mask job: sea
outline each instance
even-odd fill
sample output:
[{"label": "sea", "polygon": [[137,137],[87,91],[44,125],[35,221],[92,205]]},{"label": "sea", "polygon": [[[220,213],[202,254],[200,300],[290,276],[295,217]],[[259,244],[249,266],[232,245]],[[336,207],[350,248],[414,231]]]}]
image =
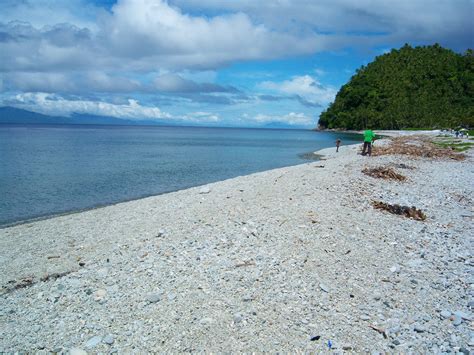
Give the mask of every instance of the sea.
[{"label": "sea", "polygon": [[288,129],[265,129],[135,126],[79,125],[0,125],[0,227],[34,219],[88,209],[178,190],[271,169],[307,163],[311,152],[328,147],[334,147],[336,138],[340,138],[343,144],[359,143],[359,137],[350,134]]}]

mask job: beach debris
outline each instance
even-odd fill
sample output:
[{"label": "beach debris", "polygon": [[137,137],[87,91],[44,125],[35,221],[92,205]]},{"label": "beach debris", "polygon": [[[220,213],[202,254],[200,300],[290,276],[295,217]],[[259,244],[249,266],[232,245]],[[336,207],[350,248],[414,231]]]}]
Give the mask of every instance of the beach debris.
[{"label": "beach debris", "polygon": [[53,256],[48,256],[47,259],[53,259],[60,258],[60,256],[52,255]]},{"label": "beach debris", "polygon": [[79,264],[80,267],[84,267],[86,263],[84,261],[80,261]]},{"label": "beach debris", "polygon": [[455,160],[465,160],[465,155],[461,153],[458,153],[449,148],[440,146],[433,143],[432,139],[426,136],[416,135],[412,135],[410,136],[404,136],[391,138],[389,145],[374,146],[372,152],[372,156],[389,155],[395,154],[404,155],[408,155],[413,157],[434,158],[447,158]]},{"label": "beach debris", "polygon": [[406,206],[401,206],[397,204],[392,205],[390,204],[379,201],[372,201],[372,205],[375,209],[379,209],[387,211],[393,214],[402,215],[408,218],[411,218],[417,220],[422,221],[426,220],[426,215],[422,211],[418,209],[414,206],[410,207]]},{"label": "beach debris", "polygon": [[394,164],[393,166],[397,168],[410,170],[414,170],[416,168],[402,163],[399,164]]},{"label": "beach debris", "polygon": [[320,339],[322,337],[319,335],[317,335],[312,337],[311,336],[310,341],[316,341]]},{"label": "beach debris", "polygon": [[394,171],[392,168],[388,167],[384,167],[380,166],[381,167],[370,168],[366,168],[362,170],[363,173],[374,178],[391,179],[393,180],[404,181],[406,180],[406,177]]},{"label": "beach debris", "polygon": [[327,345],[329,349],[333,349],[332,348],[333,345],[331,340],[328,340]]}]

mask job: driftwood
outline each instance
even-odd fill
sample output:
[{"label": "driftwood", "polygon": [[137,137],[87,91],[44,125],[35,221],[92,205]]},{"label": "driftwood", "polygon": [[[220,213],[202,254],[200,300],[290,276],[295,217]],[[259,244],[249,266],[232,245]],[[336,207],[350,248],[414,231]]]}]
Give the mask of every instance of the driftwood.
[{"label": "driftwood", "polygon": [[401,181],[405,181],[406,177],[394,171],[392,168],[388,167],[378,167],[374,168],[370,168],[372,169],[367,168],[361,171],[365,174],[372,177],[377,178],[389,179]]},{"label": "driftwood", "polygon": [[391,138],[390,144],[381,146],[374,146],[372,152],[372,156],[389,155],[396,154],[413,156],[413,157],[436,158],[447,158],[455,160],[465,160],[465,154],[458,153],[449,148],[442,147],[435,145],[429,137],[423,136],[414,136],[406,136]]},{"label": "driftwood", "polygon": [[411,218],[416,220],[423,221],[426,219],[426,215],[420,210],[415,207],[401,206],[397,204],[392,205],[379,201],[373,201],[372,204],[375,209],[379,209],[387,211],[393,214],[402,215],[408,218]]}]

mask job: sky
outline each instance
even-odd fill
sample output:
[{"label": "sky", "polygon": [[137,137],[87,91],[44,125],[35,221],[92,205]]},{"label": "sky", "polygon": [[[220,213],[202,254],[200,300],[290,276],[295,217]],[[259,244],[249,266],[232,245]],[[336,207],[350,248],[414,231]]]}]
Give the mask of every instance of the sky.
[{"label": "sky", "polygon": [[97,115],[136,120],[156,120],[167,123],[212,126],[264,127],[272,124],[296,128],[311,128],[316,126],[320,114],[334,99],[341,85],[345,84],[360,66],[368,64],[377,56],[408,43],[413,46],[438,43],[459,53],[474,47],[474,0],[171,0],[0,0],[0,106],[12,106],[54,116],[70,116],[76,114]]}]

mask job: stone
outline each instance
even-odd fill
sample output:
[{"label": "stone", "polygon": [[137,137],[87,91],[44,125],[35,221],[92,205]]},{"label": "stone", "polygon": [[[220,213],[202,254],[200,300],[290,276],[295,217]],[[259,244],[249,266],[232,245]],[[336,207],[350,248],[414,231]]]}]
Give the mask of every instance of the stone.
[{"label": "stone", "polygon": [[444,310],[440,312],[440,314],[441,318],[446,319],[451,317],[451,312],[446,310]]},{"label": "stone", "polygon": [[416,324],[414,328],[414,331],[418,333],[422,333],[426,331],[425,327],[423,325],[417,324]]},{"label": "stone", "polygon": [[161,299],[161,294],[157,293],[151,293],[146,296],[146,300],[151,303],[155,303],[160,301]]},{"label": "stone", "polygon": [[462,319],[470,321],[472,320],[472,316],[464,312],[460,311],[457,311],[453,313],[455,314],[453,315],[461,317]]},{"label": "stone", "polygon": [[398,339],[394,339],[392,342],[392,344],[396,345],[397,346],[401,344],[401,343]]},{"label": "stone", "polygon": [[237,313],[237,314],[234,315],[233,319],[234,323],[239,323],[241,322],[243,318],[242,319],[242,315]]},{"label": "stone", "polygon": [[97,346],[102,340],[102,337],[100,336],[94,336],[87,341],[85,345],[86,348],[93,348]]},{"label": "stone", "polygon": [[207,186],[202,187],[199,191],[199,194],[206,194],[210,193],[210,188]]},{"label": "stone", "polygon": [[456,315],[453,318],[453,325],[455,326],[459,326],[462,322],[462,318],[460,316]]},{"label": "stone", "polygon": [[109,334],[105,336],[102,341],[106,344],[111,345],[113,344],[115,340],[113,336],[114,335]]},{"label": "stone", "polygon": [[164,236],[165,235],[165,231],[164,229],[160,229],[158,232],[156,237],[159,238]]},{"label": "stone", "polygon": [[364,314],[360,316],[360,319],[365,321],[370,320],[371,317],[368,315]]},{"label": "stone", "polygon": [[322,283],[320,283],[319,286],[321,290],[327,293],[329,293],[329,287],[326,285]]},{"label": "stone", "polygon": [[462,346],[459,350],[459,352],[465,355],[469,355],[470,353],[471,352],[467,349],[463,347]]},{"label": "stone", "polygon": [[78,348],[72,348],[70,349],[69,350],[69,355],[87,355],[87,352],[85,350]]}]

